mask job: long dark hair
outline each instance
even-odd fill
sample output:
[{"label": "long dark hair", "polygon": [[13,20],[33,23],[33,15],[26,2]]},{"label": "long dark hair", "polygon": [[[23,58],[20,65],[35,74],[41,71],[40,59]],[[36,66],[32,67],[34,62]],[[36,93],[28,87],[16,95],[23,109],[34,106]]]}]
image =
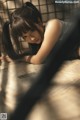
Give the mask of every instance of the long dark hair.
[{"label": "long dark hair", "polygon": [[[19,40],[20,37],[22,37],[22,34],[29,31],[34,31],[34,30],[37,30],[40,33],[40,30],[37,28],[35,24],[38,24],[42,22],[42,18],[40,13],[36,7],[31,3],[29,2],[24,3],[23,6],[17,9],[12,13],[10,18],[12,18],[10,19],[10,34],[8,33],[8,35],[5,33],[4,36],[5,36],[5,34],[6,34],[6,38],[5,37],[2,37],[5,38],[3,41],[4,41],[5,47],[7,49],[7,51],[9,51],[9,48],[10,48],[10,50],[12,49],[13,53],[15,53],[14,50],[12,43],[11,44],[10,35],[11,35],[13,41],[13,40],[17,48],[17,57],[15,57],[15,55],[13,54],[14,56],[11,55],[12,53],[10,54],[10,52],[7,52],[8,55],[9,55],[12,59],[17,59],[20,58],[20,56],[24,56],[25,54],[24,53],[21,53],[22,50],[21,50],[22,49],[20,45],[20,41]],[[29,55],[29,52],[30,52],[30,54],[36,54],[41,45],[41,44],[37,45],[37,44],[29,44],[30,51],[28,51],[28,54],[27,54],[27,51],[26,51],[26,55]],[[9,27],[9,25],[8,24],[5,25],[5,27],[4,27],[4,31],[7,31],[7,30],[5,30],[7,26],[7,29],[9,29],[8,27]],[[4,40],[8,38],[8,40]],[[6,43],[8,43],[7,45]],[[9,33],[9,30],[8,30]],[[20,52],[20,55],[19,55]],[[6,46],[8,46],[6,47]],[[11,46],[11,47],[10,46]]]}]

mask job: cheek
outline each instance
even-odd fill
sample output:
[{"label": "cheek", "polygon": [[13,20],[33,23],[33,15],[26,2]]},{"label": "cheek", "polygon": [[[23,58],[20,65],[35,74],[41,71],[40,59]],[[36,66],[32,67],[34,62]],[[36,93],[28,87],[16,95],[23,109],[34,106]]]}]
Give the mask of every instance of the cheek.
[{"label": "cheek", "polygon": [[22,42],[22,47],[25,49],[29,47],[28,43],[26,42]]},{"label": "cheek", "polygon": [[35,37],[38,39],[41,39],[41,36],[38,32]]},{"label": "cheek", "polygon": [[45,35],[41,32],[37,34],[39,35],[37,36],[40,38],[41,42],[42,40],[44,36]]},{"label": "cheek", "polygon": [[40,38],[40,33],[37,32],[39,31],[34,31],[31,35],[36,39]]}]

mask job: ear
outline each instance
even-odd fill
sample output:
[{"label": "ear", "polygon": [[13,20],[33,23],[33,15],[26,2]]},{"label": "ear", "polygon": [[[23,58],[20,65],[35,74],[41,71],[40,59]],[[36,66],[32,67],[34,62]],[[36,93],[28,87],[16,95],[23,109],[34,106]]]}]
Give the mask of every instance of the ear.
[{"label": "ear", "polygon": [[3,28],[2,42],[9,57],[15,60],[17,59],[21,59],[22,57],[26,55],[30,55],[31,53],[31,51],[27,51],[26,53],[20,54],[16,53],[16,52],[13,47],[10,37],[9,28],[9,23],[10,25],[9,21],[8,21],[4,23]]}]

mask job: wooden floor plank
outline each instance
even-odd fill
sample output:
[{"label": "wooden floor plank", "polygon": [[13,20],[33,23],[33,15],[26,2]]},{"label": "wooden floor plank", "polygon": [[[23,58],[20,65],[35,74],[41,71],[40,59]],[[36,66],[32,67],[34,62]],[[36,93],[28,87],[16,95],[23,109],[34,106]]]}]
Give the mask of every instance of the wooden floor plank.
[{"label": "wooden floor plank", "polygon": [[[28,117],[28,120],[80,120],[80,60],[73,60],[71,61],[67,61],[62,65],[60,69],[52,80],[50,88],[47,91],[44,95],[42,99],[37,103],[31,112]],[[38,65],[28,64],[23,62],[5,63],[4,62],[1,64],[0,73],[0,113],[7,112],[8,114],[8,118],[15,108],[15,107],[20,100],[20,99],[31,86],[31,85],[37,80],[31,79],[37,76],[42,68],[43,65]],[[55,86],[54,84],[55,82]]]}]

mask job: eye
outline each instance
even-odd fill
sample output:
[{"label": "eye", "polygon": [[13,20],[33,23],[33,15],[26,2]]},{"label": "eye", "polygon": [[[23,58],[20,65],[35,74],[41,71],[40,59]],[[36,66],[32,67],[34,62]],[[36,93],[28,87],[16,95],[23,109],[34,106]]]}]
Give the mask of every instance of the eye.
[{"label": "eye", "polygon": [[23,37],[24,41],[27,37],[27,35],[23,36]]},{"label": "eye", "polygon": [[19,41],[22,42],[24,42],[24,38],[23,37],[19,37]]}]

